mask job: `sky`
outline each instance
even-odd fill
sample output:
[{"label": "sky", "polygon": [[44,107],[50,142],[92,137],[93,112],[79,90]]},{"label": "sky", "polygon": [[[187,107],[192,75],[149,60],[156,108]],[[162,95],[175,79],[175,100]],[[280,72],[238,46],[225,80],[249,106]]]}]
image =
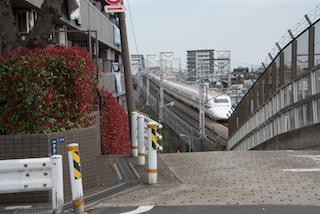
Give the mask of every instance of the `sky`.
[{"label": "sky", "polygon": [[[186,55],[188,50],[194,50],[213,49],[217,51],[227,50],[231,52],[231,68],[246,67],[260,67],[275,46],[275,43],[280,41],[282,37],[308,14],[318,6],[320,2],[316,0],[123,0],[126,7],[126,22],[130,55],[135,54],[151,55],[155,54],[156,56],[154,60],[159,61],[159,52],[174,52],[170,59],[177,58],[181,58],[181,65],[182,69],[186,69]],[[178,69],[178,60],[174,60],[173,67]]]}]

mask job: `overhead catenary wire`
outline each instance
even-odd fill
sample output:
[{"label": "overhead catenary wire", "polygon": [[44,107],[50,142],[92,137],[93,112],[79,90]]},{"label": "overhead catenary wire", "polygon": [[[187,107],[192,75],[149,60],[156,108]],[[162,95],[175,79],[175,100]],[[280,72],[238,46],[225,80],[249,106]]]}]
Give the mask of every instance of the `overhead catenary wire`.
[{"label": "overhead catenary wire", "polygon": [[133,36],[135,44],[136,51],[137,55],[138,53],[139,55],[138,48],[135,35],[133,23],[131,12],[129,1],[130,0],[127,0],[129,14],[132,28]]}]

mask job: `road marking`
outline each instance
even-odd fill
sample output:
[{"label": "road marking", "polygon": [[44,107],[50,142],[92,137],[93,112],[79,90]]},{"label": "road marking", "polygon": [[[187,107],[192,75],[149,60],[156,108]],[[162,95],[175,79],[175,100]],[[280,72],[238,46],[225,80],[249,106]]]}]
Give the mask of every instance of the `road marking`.
[{"label": "road marking", "polygon": [[9,210],[22,209],[28,209],[32,207],[32,205],[27,205],[25,206],[15,206],[5,207],[5,210]]},{"label": "road marking", "polygon": [[123,213],[119,213],[122,214],[137,214],[149,211],[155,206],[141,206],[135,210]]},{"label": "road marking", "polygon": [[319,172],[320,170],[320,168],[315,168],[313,169],[282,169],[283,171],[288,172]]}]

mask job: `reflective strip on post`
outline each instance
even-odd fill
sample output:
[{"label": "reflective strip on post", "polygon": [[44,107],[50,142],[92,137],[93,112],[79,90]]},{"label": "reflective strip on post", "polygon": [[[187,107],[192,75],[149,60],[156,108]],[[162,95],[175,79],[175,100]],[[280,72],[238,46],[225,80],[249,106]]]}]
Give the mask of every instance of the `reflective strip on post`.
[{"label": "reflective strip on post", "polygon": [[149,184],[153,184],[157,183],[157,160],[156,141],[156,123],[152,122],[148,123],[148,178]]},{"label": "reflective strip on post", "polygon": [[131,149],[132,153],[131,153],[133,157],[138,157],[138,138],[137,140],[138,130],[137,121],[138,113],[136,112],[132,112],[131,115]]},{"label": "reflective strip on post", "polygon": [[74,213],[80,213],[84,212],[83,193],[82,180],[81,169],[81,165],[79,151],[79,146],[77,143],[73,143],[68,145],[68,155],[69,161],[70,177],[71,183],[72,197],[73,203]]},{"label": "reflective strip on post", "polygon": [[144,123],[144,117],[143,115],[139,115],[138,118],[138,165],[145,165],[145,152],[144,135],[145,128]]}]

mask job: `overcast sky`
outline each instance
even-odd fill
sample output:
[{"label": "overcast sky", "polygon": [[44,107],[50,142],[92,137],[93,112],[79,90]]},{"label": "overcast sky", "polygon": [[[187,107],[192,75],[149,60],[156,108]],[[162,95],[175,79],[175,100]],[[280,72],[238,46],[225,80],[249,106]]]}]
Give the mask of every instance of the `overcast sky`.
[{"label": "overcast sky", "polygon": [[[231,50],[231,67],[236,68],[240,66],[246,67],[261,66],[275,45],[288,31],[304,18],[304,15],[310,13],[315,7],[319,5],[319,1],[313,0],[123,0],[126,7],[126,20],[130,54],[142,54],[146,57],[149,53],[157,55],[155,60],[159,60],[159,52],[175,52],[171,58],[181,58],[182,64],[182,69],[186,68],[186,50],[200,50],[204,49],[225,50]],[[175,62],[174,67],[179,66]]]}]

